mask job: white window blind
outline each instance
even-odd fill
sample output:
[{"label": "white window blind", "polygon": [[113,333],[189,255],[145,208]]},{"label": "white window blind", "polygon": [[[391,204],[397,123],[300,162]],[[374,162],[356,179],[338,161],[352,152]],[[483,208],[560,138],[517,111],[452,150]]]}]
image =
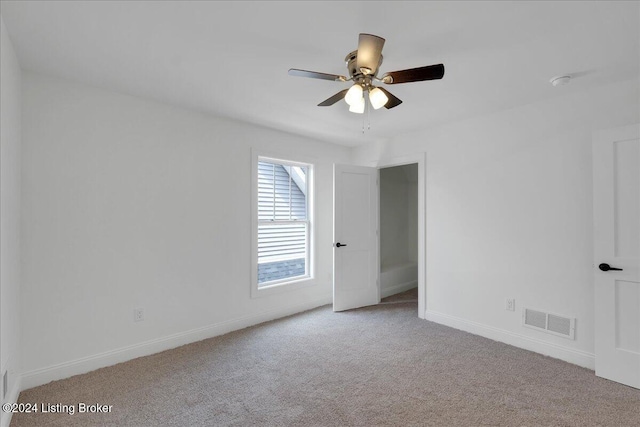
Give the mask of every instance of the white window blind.
[{"label": "white window blind", "polygon": [[304,165],[281,163],[272,161],[258,160],[258,167],[258,283],[259,287],[292,278],[308,276],[309,268],[309,255],[308,186],[308,167]]}]

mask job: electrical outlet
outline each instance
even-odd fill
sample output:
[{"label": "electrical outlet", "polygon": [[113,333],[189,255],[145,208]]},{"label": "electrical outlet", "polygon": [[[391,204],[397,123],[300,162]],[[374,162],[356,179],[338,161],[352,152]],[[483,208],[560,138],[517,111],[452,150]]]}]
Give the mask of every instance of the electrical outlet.
[{"label": "electrical outlet", "polygon": [[515,311],[515,299],[511,298],[507,298],[506,301],[506,310],[509,311]]},{"label": "electrical outlet", "polygon": [[144,309],[140,308],[136,308],[135,310],[134,308],[134,322],[139,322],[144,320]]}]

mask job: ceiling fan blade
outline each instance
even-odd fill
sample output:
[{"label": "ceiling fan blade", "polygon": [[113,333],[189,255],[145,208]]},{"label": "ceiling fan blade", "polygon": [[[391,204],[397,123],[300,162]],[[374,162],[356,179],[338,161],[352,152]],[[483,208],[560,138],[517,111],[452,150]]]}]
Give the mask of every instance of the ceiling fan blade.
[{"label": "ceiling fan blade", "polygon": [[311,71],[296,69],[289,69],[288,73],[290,76],[294,76],[311,78],[327,80],[336,81],[347,81],[346,77],[339,75],[330,74]]},{"label": "ceiling fan blade", "polygon": [[413,82],[439,79],[443,78],[445,69],[443,64],[432,65],[404,70],[385,73],[382,78],[382,81],[387,84],[393,84]]},{"label": "ceiling fan blade", "polygon": [[357,66],[360,71],[363,71],[363,74],[375,75],[380,64],[381,54],[385,41],[385,39],[374,35],[362,33],[359,36],[359,43],[357,53]]},{"label": "ceiling fan blade", "polygon": [[317,105],[320,106],[330,106],[334,104],[344,98],[349,89],[344,89],[322,102]]},{"label": "ceiling fan blade", "polygon": [[390,109],[395,107],[401,104],[403,101],[396,97],[388,91],[382,87],[378,87],[388,98],[388,102],[384,105],[386,109]]}]

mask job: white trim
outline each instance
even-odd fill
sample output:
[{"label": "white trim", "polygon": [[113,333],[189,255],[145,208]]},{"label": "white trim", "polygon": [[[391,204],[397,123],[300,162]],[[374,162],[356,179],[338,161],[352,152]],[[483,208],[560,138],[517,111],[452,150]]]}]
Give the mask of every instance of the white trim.
[{"label": "white trim", "polygon": [[385,288],[381,288],[380,293],[381,298],[385,298],[399,293],[407,291],[414,288],[418,286],[418,281],[416,280],[411,281]]},{"label": "white trim", "polygon": [[[418,164],[418,317],[425,319],[426,313],[426,291],[427,287],[426,278],[426,264],[427,260],[426,255],[426,170],[427,160],[425,151],[420,153],[411,154],[390,158],[386,158],[379,160],[375,166],[379,169],[410,164]],[[381,226],[378,225],[378,231]],[[378,257],[380,253],[378,249]]]},{"label": "white trim", "polygon": [[[14,386],[10,392],[7,396],[8,398],[2,403],[17,403],[20,391],[22,390],[22,377],[18,374],[17,377],[14,381]],[[3,411],[1,411],[2,417],[0,424],[0,427],[9,427],[12,417],[13,413],[6,413]]]},{"label": "white trim", "polygon": [[330,304],[333,299],[328,295],[322,298],[312,300],[292,306],[269,310],[210,325],[128,346],[27,372],[22,374],[22,386],[26,389],[38,386],[53,381],[66,378],[137,358],[217,336],[265,322]]},{"label": "white trim", "polygon": [[500,342],[555,358],[593,370],[595,367],[595,354],[534,338],[497,328],[449,315],[427,310],[425,313],[425,318],[430,321],[451,327]]},{"label": "white trim", "polygon": [[[251,211],[250,215],[251,227],[251,240],[250,291],[251,298],[257,298],[294,290],[317,284],[315,276],[316,255],[315,246],[315,164],[316,160],[303,155],[292,154],[284,156],[280,153],[261,149],[251,148]],[[266,159],[293,166],[303,165],[308,167],[307,187],[308,191],[307,198],[307,217],[305,221],[308,225],[307,242],[308,249],[307,260],[307,274],[287,280],[270,282],[267,286],[258,288],[257,266],[258,262],[258,238],[257,233],[259,221],[258,216],[258,188],[257,171],[259,159]],[[289,160],[293,157],[297,160]]]},{"label": "white trim", "polygon": [[296,276],[291,278],[281,279],[276,281],[266,282],[261,287],[257,289],[258,294],[252,295],[252,298],[255,298],[291,290],[314,285],[316,281],[312,278],[307,276]]}]

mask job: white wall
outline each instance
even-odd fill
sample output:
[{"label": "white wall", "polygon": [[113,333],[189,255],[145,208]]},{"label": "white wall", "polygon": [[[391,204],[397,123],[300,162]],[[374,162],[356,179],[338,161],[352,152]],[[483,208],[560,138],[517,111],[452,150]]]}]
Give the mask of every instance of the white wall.
[{"label": "white wall", "polygon": [[406,216],[407,200],[408,196],[405,177],[401,167],[380,169],[380,265],[382,272],[394,266],[408,261],[408,236]]},{"label": "white wall", "polygon": [[[23,229],[23,284],[24,382],[26,387],[291,313],[331,302],[332,246],[332,163],[347,160],[348,149],[225,119],[205,115],[49,77],[29,73],[23,74]],[[251,244],[250,187],[251,147],[278,152],[295,161],[299,155],[316,163],[317,286],[260,298],[250,299]],[[133,309],[138,306],[145,309],[145,321],[133,323]]]},{"label": "white wall", "polygon": [[[587,366],[593,366],[594,325],[592,214],[591,139],[592,130],[637,122],[640,116],[638,80],[632,80],[563,96],[560,87],[556,98],[490,115],[450,124],[419,133],[400,136],[387,144],[370,145],[354,150],[353,161],[369,165],[381,158],[390,158],[410,153],[426,152],[427,318]],[[578,318],[575,342],[521,327],[521,310],[524,306]],[[505,311],[506,297],[516,298],[516,313]]]},{"label": "white wall", "polygon": [[418,259],[418,165],[414,164],[411,170],[412,177],[415,176],[415,179],[407,182],[407,191],[409,195],[407,202],[407,218],[408,256],[409,260],[414,263],[417,263]]},{"label": "white wall", "polygon": [[380,242],[381,270],[389,269],[396,265],[417,261],[417,164],[386,168],[380,169]]},{"label": "white wall", "polygon": [[418,239],[418,164],[413,164],[380,169],[380,256],[381,260],[380,291],[381,299],[417,287],[418,283],[418,267],[417,263]]},{"label": "white wall", "polygon": [[[21,146],[21,70],[4,23],[0,16],[0,88],[0,254],[0,392],[1,394],[2,375],[8,370],[8,390],[3,402],[15,402],[19,391],[20,357],[20,338],[19,309],[21,273],[20,252],[20,205],[21,185],[20,180]],[[0,426],[8,425],[10,418],[4,411],[0,411]]]}]

